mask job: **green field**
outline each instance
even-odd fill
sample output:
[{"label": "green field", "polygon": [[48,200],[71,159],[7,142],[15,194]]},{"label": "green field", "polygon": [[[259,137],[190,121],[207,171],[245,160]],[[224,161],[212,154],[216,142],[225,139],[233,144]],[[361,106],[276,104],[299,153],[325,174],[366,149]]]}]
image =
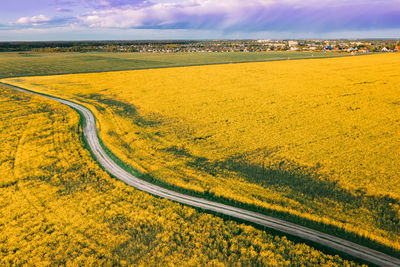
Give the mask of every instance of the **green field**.
[{"label": "green field", "polygon": [[107,53],[103,52],[77,53],[17,53],[0,53],[0,78],[12,76],[37,75],[78,72],[90,72],[114,70],[121,70],[139,68],[147,68],[169,66],[200,64],[207,64],[233,62],[254,61],[275,60],[316,57],[323,57],[342,56],[343,54],[336,53],[314,52],[274,52],[252,53]]}]

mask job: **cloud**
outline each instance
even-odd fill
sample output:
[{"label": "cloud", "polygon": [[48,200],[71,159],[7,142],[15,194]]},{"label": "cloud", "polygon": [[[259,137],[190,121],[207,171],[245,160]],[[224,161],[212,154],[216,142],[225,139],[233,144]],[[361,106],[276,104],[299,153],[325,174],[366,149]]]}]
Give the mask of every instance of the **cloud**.
[{"label": "cloud", "polygon": [[80,7],[94,9],[98,10],[99,9],[105,9],[113,7],[118,7],[120,8],[128,6],[136,6],[148,3],[150,3],[149,1],[145,0],[55,0],[57,5],[63,7],[68,6],[69,8],[74,7]]},{"label": "cloud", "polygon": [[72,10],[67,8],[56,8],[57,13],[58,12],[67,13],[72,12]]},{"label": "cloud", "polygon": [[400,29],[400,0],[276,0],[254,0],[250,1],[234,0],[54,0],[57,6],[56,13],[51,17],[41,15],[30,17],[22,17],[9,25],[18,28],[28,27],[47,28],[52,26],[59,27],[65,27],[73,25],[93,30],[110,29],[183,30],[216,31],[231,37],[234,33],[278,32],[285,33],[314,33],[321,34],[328,33],[387,30]]},{"label": "cloud", "polygon": [[[103,0],[99,1],[95,1],[94,3],[99,6],[107,8],[114,7],[119,7],[134,6],[143,5],[149,3],[148,1],[144,0]],[[87,0],[88,2],[92,2],[93,5],[93,1]]]},{"label": "cloud", "polygon": [[372,0],[336,1],[265,0],[242,1],[238,0],[187,0],[175,2],[154,2],[121,0],[115,1],[101,1],[101,7],[94,11],[76,17],[81,24],[94,28],[126,28],[149,29],[178,29],[223,30],[228,32],[237,31],[301,31],[322,32],[328,31],[400,28],[400,0],[376,1]]},{"label": "cloud", "polygon": [[14,28],[15,29],[30,28],[34,27],[35,28],[41,28],[64,27],[70,27],[77,24],[76,23],[77,21],[75,17],[71,16],[57,17],[51,17],[51,18],[44,15],[36,15],[38,16],[26,17],[22,17],[17,20],[17,21],[8,24],[8,28],[10,29]]},{"label": "cloud", "polygon": [[42,25],[47,23],[52,20],[51,19],[43,15],[37,15],[39,16],[26,17],[22,17],[18,19],[15,23],[15,24],[22,25],[31,25],[35,26]]}]

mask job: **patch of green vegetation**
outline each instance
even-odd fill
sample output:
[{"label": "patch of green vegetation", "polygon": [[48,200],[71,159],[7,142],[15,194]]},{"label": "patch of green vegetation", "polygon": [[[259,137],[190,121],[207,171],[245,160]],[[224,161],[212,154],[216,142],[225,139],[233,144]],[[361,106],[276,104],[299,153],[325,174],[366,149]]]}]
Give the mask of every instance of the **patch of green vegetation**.
[{"label": "patch of green vegetation", "polygon": [[159,121],[146,119],[142,116],[141,116],[137,110],[137,107],[132,104],[121,101],[99,94],[91,94],[89,95],[79,94],[80,97],[82,97],[95,100],[95,102],[90,102],[90,104],[96,107],[99,111],[105,111],[106,108],[112,108],[115,113],[120,116],[129,119],[135,124],[142,127],[158,125]]}]

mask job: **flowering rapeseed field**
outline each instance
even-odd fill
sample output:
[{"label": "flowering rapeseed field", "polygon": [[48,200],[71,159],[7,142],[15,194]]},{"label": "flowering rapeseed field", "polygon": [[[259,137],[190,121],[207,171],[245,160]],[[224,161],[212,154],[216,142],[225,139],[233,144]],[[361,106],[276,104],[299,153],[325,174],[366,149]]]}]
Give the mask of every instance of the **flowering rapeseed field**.
[{"label": "flowering rapeseed field", "polygon": [[160,181],[209,196],[226,198],[241,205],[249,205],[282,212],[327,225],[331,225],[400,250],[400,182],[398,163],[400,159],[400,53],[344,58],[219,65],[102,73],[8,79],[6,82],[29,89],[75,100],[91,108],[97,117],[101,138],[114,154],[124,161]]},{"label": "flowering rapeseed field", "polygon": [[110,177],[94,162],[80,139],[79,117],[73,110],[56,102],[0,87],[0,265],[5,266],[15,265],[44,266],[65,265],[69,266],[160,265],[194,266],[205,265],[294,265],[306,262],[317,265],[324,264],[331,266],[356,265],[337,256],[327,255],[304,244],[292,242],[284,237],[275,236],[249,226],[222,219],[175,203],[150,196]]}]

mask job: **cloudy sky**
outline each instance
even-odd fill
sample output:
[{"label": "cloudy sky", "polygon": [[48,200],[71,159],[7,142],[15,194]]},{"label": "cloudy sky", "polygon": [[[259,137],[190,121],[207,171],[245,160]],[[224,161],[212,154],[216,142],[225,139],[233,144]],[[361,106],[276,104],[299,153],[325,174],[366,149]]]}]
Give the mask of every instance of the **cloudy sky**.
[{"label": "cloudy sky", "polygon": [[124,39],[203,39],[288,38],[400,38],[400,0],[207,0],[16,0],[0,0],[0,40],[87,40]]}]

